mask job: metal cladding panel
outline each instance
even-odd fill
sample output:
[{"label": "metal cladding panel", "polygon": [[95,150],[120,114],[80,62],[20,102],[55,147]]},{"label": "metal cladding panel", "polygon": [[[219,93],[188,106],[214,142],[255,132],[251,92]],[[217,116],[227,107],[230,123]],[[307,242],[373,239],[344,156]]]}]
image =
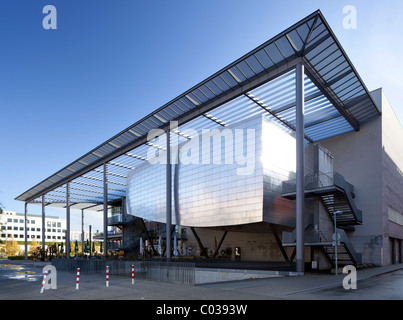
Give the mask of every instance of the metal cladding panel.
[{"label": "metal cladding panel", "polygon": [[[185,143],[180,144],[177,156],[172,159],[172,213],[172,223],[185,226],[204,227],[219,227],[250,224],[260,222],[270,222],[292,227],[295,223],[295,204],[291,201],[281,197],[282,182],[295,178],[295,139],[289,132],[265,117],[257,116],[224,128],[199,132],[199,135],[192,133],[192,139]],[[130,172],[127,179],[127,213],[154,221],[166,223],[166,163],[153,164],[147,161]],[[165,152],[160,152],[155,156],[165,159]]]},{"label": "metal cladding panel", "polygon": [[[234,125],[212,131],[202,133],[198,139],[194,140],[195,146],[199,145],[201,164],[185,164],[181,162],[176,166],[175,175],[176,184],[174,194],[176,207],[174,212],[177,214],[176,218],[181,225],[204,227],[239,225],[264,221],[262,212],[263,204],[263,176],[262,165],[260,160],[262,135],[261,131],[262,117],[253,117]],[[181,161],[184,154],[190,154],[186,145],[182,145],[180,151],[180,157]]]},{"label": "metal cladding panel", "polygon": [[[263,201],[264,221],[275,224],[290,227],[295,227],[296,209],[295,202],[282,197],[283,188],[283,181],[296,180],[296,145],[295,134],[291,131],[286,129],[267,120],[264,120],[262,129],[263,133],[262,155],[263,171]],[[313,173],[313,144],[305,143],[305,175]],[[305,207],[306,214],[312,211],[311,204],[306,202]]]}]

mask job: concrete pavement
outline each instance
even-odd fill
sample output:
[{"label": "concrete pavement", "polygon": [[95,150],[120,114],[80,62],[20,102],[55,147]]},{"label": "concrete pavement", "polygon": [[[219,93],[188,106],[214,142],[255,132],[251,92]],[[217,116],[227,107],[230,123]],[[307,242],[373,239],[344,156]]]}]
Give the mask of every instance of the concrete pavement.
[{"label": "concrete pavement", "polygon": [[[173,300],[177,301],[194,300],[281,300],[312,299],[312,293],[331,288],[342,287],[342,282],[345,274],[334,275],[330,274],[319,274],[307,273],[303,276],[288,276],[263,279],[256,279],[216,283],[201,285],[185,285],[142,280],[136,279],[133,286],[130,277],[110,277],[109,287],[105,287],[105,276],[97,274],[81,274],[79,289],[75,288],[76,274],[72,272],[57,272],[57,290],[49,289],[40,294],[42,275],[42,267],[48,263],[27,261],[3,261],[0,264],[1,285],[0,290],[0,299],[27,300],[101,300],[105,299],[114,300]],[[381,267],[359,269],[357,273],[358,289],[360,288],[360,283],[366,279],[403,269],[403,263]],[[11,276],[18,273],[20,278]]]}]

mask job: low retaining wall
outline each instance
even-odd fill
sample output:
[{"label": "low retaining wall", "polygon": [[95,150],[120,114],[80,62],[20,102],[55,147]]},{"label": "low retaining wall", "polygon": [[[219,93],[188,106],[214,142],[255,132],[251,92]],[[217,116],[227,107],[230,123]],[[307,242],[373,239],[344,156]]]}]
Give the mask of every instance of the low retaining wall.
[{"label": "low retaining wall", "polygon": [[195,262],[177,262],[155,261],[140,261],[136,260],[132,261],[120,260],[88,259],[52,259],[52,264],[57,270],[62,271],[75,272],[79,267],[81,273],[90,273],[105,274],[106,266],[109,266],[109,274],[112,276],[124,276],[131,277],[131,269],[133,264],[134,266],[136,279],[151,280],[172,283],[196,285],[200,284],[229,281],[276,277],[298,275],[296,272],[279,271],[257,270],[228,269],[220,268],[201,268],[195,267]]},{"label": "low retaining wall", "polygon": [[136,260],[132,261],[126,260],[82,259],[52,259],[52,265],[56,267],[56,269],[62,271],[75,272],[79,267],[81,273],[90,273],[105,274],[107,265],[109,268],[109,272],[110,276],[126,276],[131,277],[132,265],[134,265],[135,275],[136,279],[152,280],[172,283],[189,284],[195,284],[195,267],[194,263],[190,262],[142,261]]},{"label": "low retaining wall", "polygon": [[231,281],[244,280],[266,278],[292,276],[300,275],[300,273],[284,271],[255,270],[226,269],[204,268],[196,268],[195,281],[196,284],[212,283],[219,282]]}]

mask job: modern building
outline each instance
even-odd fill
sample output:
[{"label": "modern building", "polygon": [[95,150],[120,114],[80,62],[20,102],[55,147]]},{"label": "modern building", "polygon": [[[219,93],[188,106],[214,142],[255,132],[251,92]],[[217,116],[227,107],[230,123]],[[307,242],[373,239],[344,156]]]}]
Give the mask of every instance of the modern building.
[{"label": "modern building", "polygon": [[321,12],[317,11],[308,16],[148,115],[17,197],[20,202],[42,204],[44,216],[46,206],[66,207],[66,227],[69,232],[70,208],[100,211],[104,227],[103,242],[108,243],[108,229],[118,227],[121,231],[121,248],[134,256],[144,250],[139,243],[147,242],[152,255],[164,255],[171,260],[173,255],[200,256],[248,261],[295,263],[296,271],[303,272],[305,268],[328,269],[337,264],[384,265],[402,261],[403,221],[403,159],[403,130],[382,90],[369,92]]},{"label": "modern building", "polygon": [[[1,240],[8,240],[12,238],[18,241],[25,241],[25,215],[17,212],[4,210],[2,214],[2,221],[0,237]],[[50,242],[54,241],[59,242],[65,241],[66,224],[66,220],[55,216],[46,216],[45,225],[45,242]],[[42,216],[34,215],[27,215],[27,240],[31,241],[35,239],[39,244],[42,240],[43,234]]]}]

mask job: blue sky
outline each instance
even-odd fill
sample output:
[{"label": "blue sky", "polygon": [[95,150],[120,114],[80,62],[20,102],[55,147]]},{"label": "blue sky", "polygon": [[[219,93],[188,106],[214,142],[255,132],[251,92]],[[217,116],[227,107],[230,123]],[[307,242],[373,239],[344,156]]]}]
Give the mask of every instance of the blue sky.
[{"label": "blue sky", "polygon": [[[335,1],[201,0],[196,1],[74,0],[0,0],[0,117],[1,121],[0,142],[0,202],[9,210],[23,212],[24,204],[13,199],[17,196],[144,116],[316,10],[320,8],[369,90],[383,87],[399,119],[403,123],[403,103],[401,98],[403,59],[403,36],[402,1],[378,1],[350,0]],[[50,4],[57,8],[57,30],[46,30],[42,27],[43,7]],[[357,10],[357,29],[343,29],[343,7],[353,4]],[[92,224],[93,230],[102,229],[102,215],[88,213],[85,225]],[[80,230],[80,211],[72,211],[72,230]],[[47,214],[64,217],[64,210],[47,208]],[[29,213],[40,214],[41,206],[29,205]]]}]

